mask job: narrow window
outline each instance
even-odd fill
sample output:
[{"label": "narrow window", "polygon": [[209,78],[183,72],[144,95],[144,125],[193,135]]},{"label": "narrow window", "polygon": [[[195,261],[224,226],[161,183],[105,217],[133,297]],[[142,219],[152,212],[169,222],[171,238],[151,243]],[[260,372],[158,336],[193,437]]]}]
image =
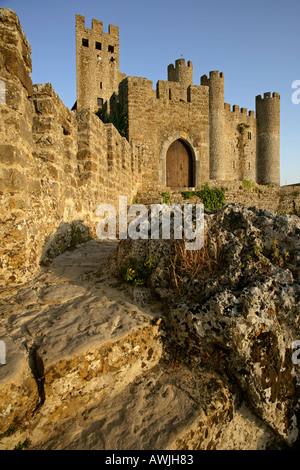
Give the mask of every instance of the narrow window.
[{"label": "narrow window", "polygon": [[169,100],[173,99],[172,98],[172,91],[173,90],[169,89]]},{"label": "narrow window", "polygon": [[103,85],[101,81],[100,83],[100,89],[104,88],[103,87]]},{"label": "narrow window", "polygon": [[237,168],[236,167],[236,163],[237,162],[233,161],[233,169]]},{"label": "narrow window", "polygon": [[110,45],[108,47],[108,52],[113,53],[114,51],[114,46]]},{"label": "narrow window", "polygon": [[248,132],[248,139],[251,140],[252,140],[252,132],[250,132],[252,131]]},{"label": "narrow window", "polygon": [[249,161],[248,166],[248,170],[251,170],[251,163]]},{"label": "narrow window", "polygon": [[89,40],[88,39],[84,39],[83,37],[82,42],[82,46],[87,47],[89,47]]},{"label": "narrow window", "polygon": [[100,50],[102,49],[102,44],[99,42],[95,42],[95,49]]},{"label": "narrow window", "polygon": [[97,105],[100,107],[104,106],[103,105],[103,99],[101,98],[97,98]]}]

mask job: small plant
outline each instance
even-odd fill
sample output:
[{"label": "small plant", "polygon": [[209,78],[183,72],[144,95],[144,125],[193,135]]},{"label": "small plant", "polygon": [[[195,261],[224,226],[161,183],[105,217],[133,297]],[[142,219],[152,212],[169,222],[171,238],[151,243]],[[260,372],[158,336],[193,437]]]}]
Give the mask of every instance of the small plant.
[{"label": "small plant", "polygon": [[184,200],[186,200],[190,199],[194,196],[197,196],[197,192],[195,191],[182,191],[181,194]]},{"label": "small plant", "polygon": [[247,190],[250,190],[256,187],[255,183],[254,183],[251,181],[247,180],[243,180],[242,183],[242,187]]},{"label": "small plant", "polygon": [[75,227],[73,224],[71,227],[71,233],[70,248],[74,248],[77,245],[83,242],[83,235],[79,227]]},{"label": "small plant", "polygon": [[112,116],[108,116],[104,109],[103,108],[99,108],[95,113],[102,121],[103,123],[107,123],[112,122],[112,123],[116,128],[122,137],[126,137],[128,128],[128,116],[122,109],[121,103],[117,103],[116,107],[114,109],[114,113],[113,111]]},{"label": "small plant", "polygon": [[162,192],[163,203],[166,204],[171,204],[171,196],[169,192]]},{"label": "small plant", "polygon": [[128,258],[125,267],[121,270],[121,274],[124,280],[129,283],[136,287],[145,285],[152,271],[154,263],[154,256],[155,255],[151,254],[148,259],[138,260],[134,258]]},{"label": "small plant", "polygon": [[26,439],[24,440],[26,441],[21,442],[20,440],[19,442],[14,448],[14,450],[22,450],[26,449],[30,446],[31,442],[28,438]]},{"label": "small plant", "polygon": [[210,189],[208,183],[206,183],[202,190],[194,191],[182,191],[181,194],[184,200],[188,200],[195,196],[196,196],[201,200],[205,207],[205,208],[209,210],[220,209],[224,206],[225,202],[225,193],[223,188],[219,189]]},{"label": "small plant", "polygon": [[245,123],[241,123],[240,125],[239,123],[238,129],[241,135],[243,135],[245,131],[245,129],[250,127],[249,125]]},{"label": "small plant", "polygon": [[225,205],[225,194],[223,189],[210,189],[210,188],[207,182],[202,189],[202,190],[196,192],[198,197],[199,197],[204,205],[205,208],[209,210],[220,209]]},{"label": "small plant", "polygon": [[128,128],[128,115],[123,111],[120,103],[117,103],[117,104],[112,120],[112,122],[116,128],[119,132],[121,136],[126,137]]},{"label": "small plant", "polygon": [[107,123],[109,122],[108,117],[106,113],[103,108],[99,108],[95,113],[97,117],[99,117],[103,123]]},{"label": "small plant", "polygon": [[277,265],[281,267],[284,267],[288,261],[290,255],[289,253],[285,251],[281,252],[279,248],[278,242],[275,238],[272,243],[271,250],[271,259],[272,263]]}]

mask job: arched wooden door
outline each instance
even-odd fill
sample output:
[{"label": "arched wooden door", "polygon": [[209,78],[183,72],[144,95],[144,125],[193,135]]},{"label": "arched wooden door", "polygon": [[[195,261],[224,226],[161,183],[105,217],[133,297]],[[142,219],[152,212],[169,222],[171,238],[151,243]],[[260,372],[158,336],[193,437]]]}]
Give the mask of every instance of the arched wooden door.
[{"label": "arched wooden door", "polygon": [[166,161],[166,187],[190,187],[194,186],[193,179],[193,159],[190,151],[183,141],[179,140],[175,140],[170,146],[167,152]]}]

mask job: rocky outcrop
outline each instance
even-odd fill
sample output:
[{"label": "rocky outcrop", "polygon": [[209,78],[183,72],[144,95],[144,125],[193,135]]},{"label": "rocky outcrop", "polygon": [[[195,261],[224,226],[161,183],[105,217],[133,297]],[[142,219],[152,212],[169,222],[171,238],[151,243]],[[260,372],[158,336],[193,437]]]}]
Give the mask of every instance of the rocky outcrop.
[{"label": "rocky outcrop", "polygon": [[[178,293],[171,288],[160,291],[162,302],[152,297],[153,291],[146,286],[130,286],[118,277],[118,256],[127,244],[121,244],[117,254],[117,243],[91,240],[57,257],[32,280],[20,286],[1,290],[1,323],[0,338],[7,346],[6,365],[0,365],[0,449],[24,448],[37,449],[96,449],[117,450],[256,449],[281,448],[285,445],[275,432],[250,408],[248,402],[242,397],[233,374],[227,375],[225,349],[221,347],[209,356],[209,343],[200,345],[196,335],[192,336],[181,306],[166,302],[162,293],[171,292],[174,300]],[[151,283],[158,283],[158,273],[163,283],[164,279],[157,265],[152,274]],[[143,253],[146,244],[135,243]],[[134,246],[127,252],[136,255]],[[166,262],[166,254],[159,260]]]},{"label": "rocky outcrop", "polygon": [[163,302],[167,318],[170,340],[182,349],[184,357],[219,373],[223,378],[234,386],[235,393],[272,429],[289,445],[293,445],[298,439],[299,428],[300,366],[292,362],[292,342],[299,339],[300,271],[300,222],[298,216],[277,216],[269,211],[252,208],[247,209],[240,204],[230,204],[221,211],[205,215],[206,239],[202,254],[185,251],[183,243],[176,241],[121,241],[119,248],[119,263],[124,266],[126,257],[146,260],[153,256],[153,270],[147,280],[149,287]]}]

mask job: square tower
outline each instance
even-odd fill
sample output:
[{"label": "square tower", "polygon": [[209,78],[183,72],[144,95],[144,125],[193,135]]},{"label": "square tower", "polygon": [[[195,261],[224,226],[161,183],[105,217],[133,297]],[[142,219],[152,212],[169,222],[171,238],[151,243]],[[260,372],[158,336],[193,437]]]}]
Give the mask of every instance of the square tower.
[{"label": "square tower", "polygon": [[119,29],[117,26],[109,25],[109,33],[103,33],[103,22],[93,19],[92,22],[92,28],[86,28],[85,23],[85,17],[80,15],[76,15],[76,63],[77,85],[77,109],[88,108],[93,111],[97,111],[106,101],[108,102],[114,92],[118,92],[118,87],[121,80],[125,78],[125,74],[120,74],[119,69]]}]

